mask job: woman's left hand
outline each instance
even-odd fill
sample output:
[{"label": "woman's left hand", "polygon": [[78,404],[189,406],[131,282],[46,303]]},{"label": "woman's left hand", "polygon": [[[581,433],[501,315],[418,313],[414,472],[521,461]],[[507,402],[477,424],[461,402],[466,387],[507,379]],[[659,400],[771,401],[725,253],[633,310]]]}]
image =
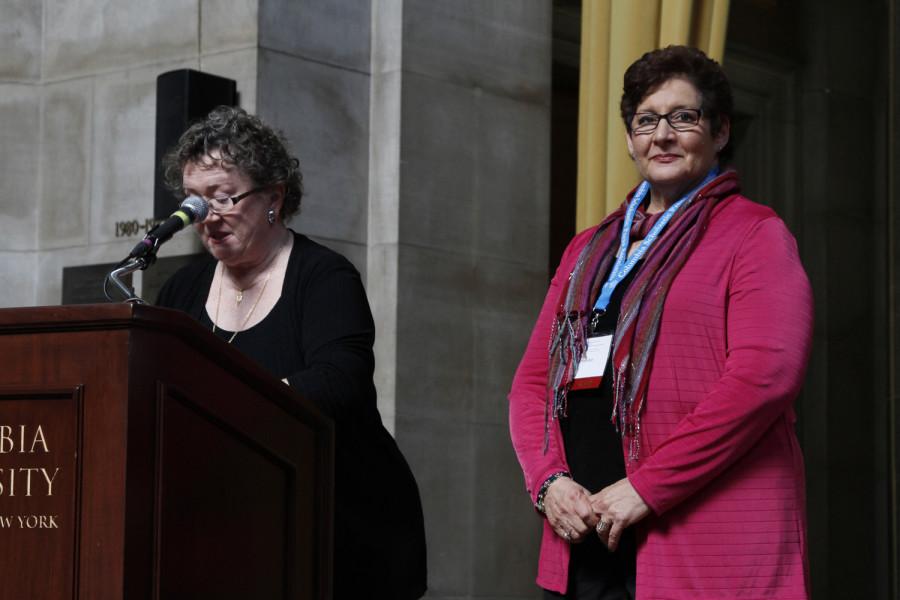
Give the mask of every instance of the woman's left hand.
[{"label": "woman's left hand", "polygon": [[600,520],[597,525],[597,532],[600,538],[610,551],[614,551],[617,547],[624,529],[643,519],[650,513],[650,509],[627,479],[627,477],[603,489],[590,497],[590,502],[594,512],[601,516]]}]

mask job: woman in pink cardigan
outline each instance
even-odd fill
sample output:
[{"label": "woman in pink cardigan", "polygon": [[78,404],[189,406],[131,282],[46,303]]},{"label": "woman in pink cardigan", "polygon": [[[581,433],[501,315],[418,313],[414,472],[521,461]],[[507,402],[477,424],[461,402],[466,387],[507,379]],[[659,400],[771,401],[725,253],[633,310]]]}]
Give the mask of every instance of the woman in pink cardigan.
[{"label": "woman in pink cardigan", "polygon": [[510,391],[510,429],[529,493],[544,522],[537,582],[548,598],[670,600],[809,598],[803,462],[794,430],[793,404],[802,382],[811,344],[812,296],[792,235],[772,210],[742,197],[736,172],[721,169],[728,150],[732,98],[729,82],[719,65],[694,48],[675,46],[647,53],[626,70],[621,105],[628,149],[643,180],[615,213],[571,240],[553,280]]}]

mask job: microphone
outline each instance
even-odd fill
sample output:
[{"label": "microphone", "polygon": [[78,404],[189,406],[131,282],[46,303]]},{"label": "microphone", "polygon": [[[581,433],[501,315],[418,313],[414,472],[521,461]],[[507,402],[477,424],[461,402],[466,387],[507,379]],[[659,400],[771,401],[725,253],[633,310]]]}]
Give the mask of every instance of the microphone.
[{"label": "microphone", "polygon": [[155,250],[162,244],[167,241],[176,233],[189,224],[202,221],[207,217],[209,210],[207,202],[198,196],[191,195],[184,199],[179,209],[174,212],[164,221],[149,231],[141,242],[134,247],[128,258],[140,258]]}]

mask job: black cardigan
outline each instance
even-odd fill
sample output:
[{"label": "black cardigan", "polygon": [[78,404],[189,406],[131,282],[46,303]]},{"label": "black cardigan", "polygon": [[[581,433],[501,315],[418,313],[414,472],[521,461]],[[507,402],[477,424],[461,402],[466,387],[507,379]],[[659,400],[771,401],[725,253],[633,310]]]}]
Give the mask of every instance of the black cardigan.
[{"label": "black cardigan", "polygon": [[[425,591],[425,543],[421,503],[412,473],[390,434],[384,429],[377,409],[374,382],[374,324],[359,273],[344,257],[304,236],[296,233],[279,301],[258,325],[237,334],[232,344],[280,379],[287,378],[290,385],[335,421],[335,543],[334,598],[419,598]],[[161,289],[157,305],[183,310],[209,328],[213,324],[205,308],[217,262],[211,256],[180,269]],[[217,329],[216,333],[227,340],[233,333]]]}]

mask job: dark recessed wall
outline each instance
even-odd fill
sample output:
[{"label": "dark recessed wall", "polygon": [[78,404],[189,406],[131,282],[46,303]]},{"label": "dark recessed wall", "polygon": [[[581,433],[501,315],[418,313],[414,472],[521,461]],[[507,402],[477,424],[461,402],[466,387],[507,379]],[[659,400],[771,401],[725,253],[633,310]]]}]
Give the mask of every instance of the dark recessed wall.
[{"label": "dark recessed wall", "polygon": [[[807,497],[813,597],[828,600],[890,598],[890,504],[888,371],[887,266],[887,67],[888,35],[887,2],[734,0],[731,5],[725,65],[750,64],[761,73],[777,73],[792,90],[790,99],[774,116],[740,115],[748,144],[760,144],[760,127],[783,116],[780,128],[763,136],[784,142],[769,149],[778,159],[749,161],[750,149],[738,147],[738,157],[744,156],[748,194],[779,209],[797,237],[801,255],[812,282],[816,304],[816,331],[807,382],[798,405],[800,416],[798,426],[807,466]],[[767,174],[751,170],[764,165]],[[780,169],[784,178],[772,176]]]}]

